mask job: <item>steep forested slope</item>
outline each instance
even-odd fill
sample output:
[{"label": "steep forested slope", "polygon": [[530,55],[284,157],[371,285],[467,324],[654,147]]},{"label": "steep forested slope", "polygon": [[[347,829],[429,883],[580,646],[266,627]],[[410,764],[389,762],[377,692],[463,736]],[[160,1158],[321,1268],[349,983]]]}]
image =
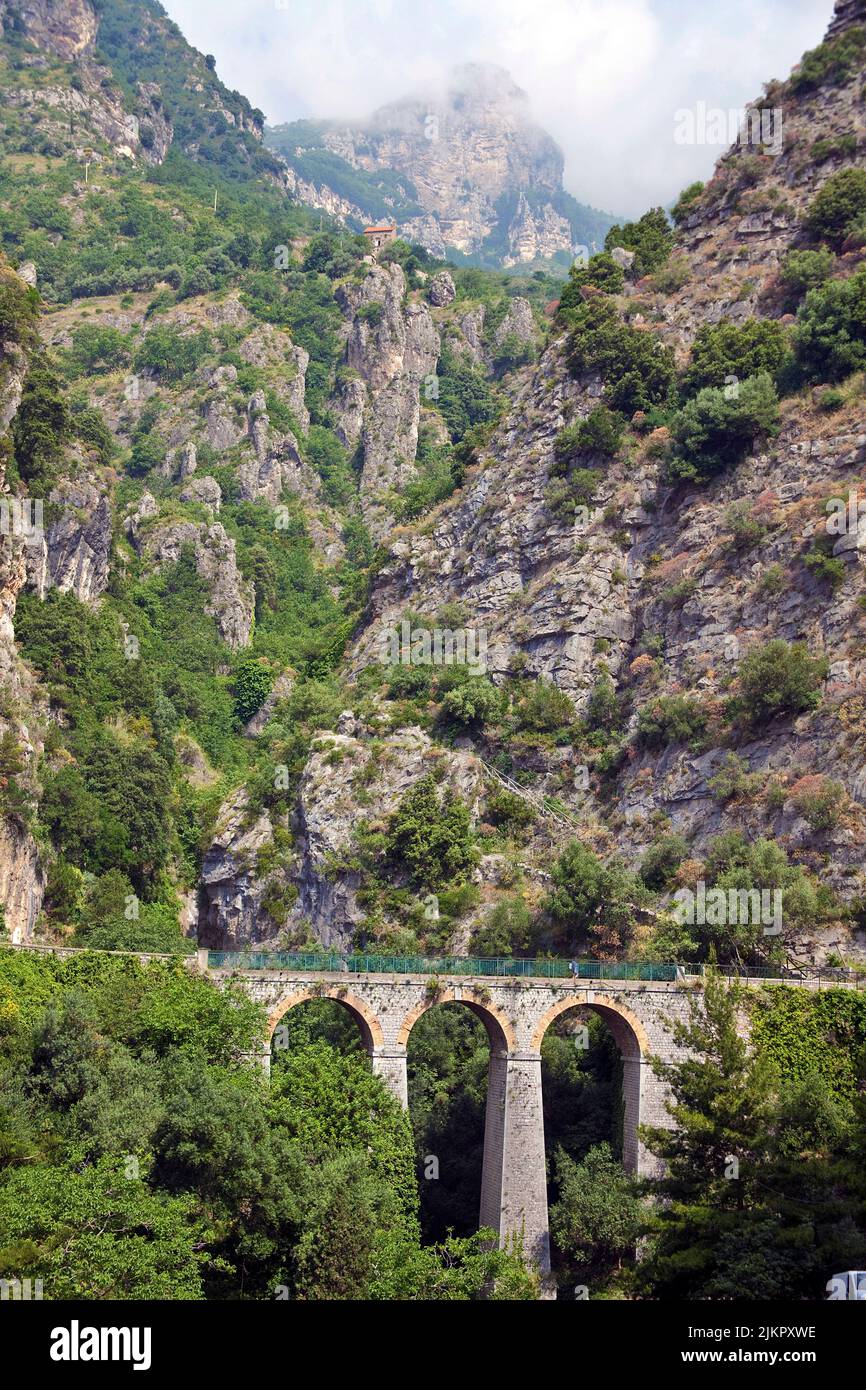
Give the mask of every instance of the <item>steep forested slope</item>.
[{"label": "steep forested slope", "polygon": [[[250,104],[225,88],[154,3],[2,4],[0,363],[0,886],[13,940],[185,953],[200,945],[589,956],[862,967],[866,779],[863,552],[866,185],[863,151],[865,5],[842,3],[831,37],[765,98],[784,118],[779,148],[734,148],[705,189],[686,190],[671,225],[660,209],[609,233],[606,248],[566,284],[449,267],[402,241],[372,260],[363,241],[289,200]],[[432,1010],[411,1035],[411,1126],[360,1063],[344,1017],[324,1004],[295,1017],[269,1093],[248,1063],[263,1026],[258,1011],[171,964],[3,951],[0,985],[2,1207],[0,1270],[51,1276],[51,1296],[393,1298],[529,1297],[538,1290],[513,1259],[473,1239],[485,1104],[486,1037],[466,1010]],[[825,1270],[862,1262],[863,1008],[859,993],[775,990],[752,1000],[752,1052],[738,1041],[731,998],[715,994],[693,1040],[704,1069],[672,1075],[684,1137],[658,1223],[618,1165],[620,1057],[596,1019],[576,1049],[572,1015],[543,1044],[554,1237],[564,1284],[664,1297],[817,1296]],[[781,894],[781,933],[756,920],[677,921],[672,893],[700,884]],[[703,1083],[726,1094],[710,1142],[760,1177],[737,1194],[707,1167]],[[419,1167],[441,1154],[442,1183],[412,1181],[412,1144]],[[453,663],[432,660],[435,635],[469,652]],[[653,1244],[639,1272],[630,1257],[641,1233]]]}]

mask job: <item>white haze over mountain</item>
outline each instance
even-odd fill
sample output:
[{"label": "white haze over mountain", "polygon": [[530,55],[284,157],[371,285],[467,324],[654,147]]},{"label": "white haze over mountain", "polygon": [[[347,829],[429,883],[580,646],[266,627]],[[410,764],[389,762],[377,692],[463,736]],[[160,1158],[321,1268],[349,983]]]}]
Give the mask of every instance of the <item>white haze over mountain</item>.
[{"label": "white haze over mountain", "polygon": [[565,186],[581,200],[620,214],[638,214],[654,203],[669,203],[689,181],[709,177],[720,147],[674,142],[675,112],[704,102],[708,108],[738,109],[760,96],[765,79],[785,76],[804,50],[820,43],[832,13],[832,0],[729,0],[716,6],[690,0],[243,0],[164,0],[166,9],[195,47],[215,55],[220,76],[265,111],[270,124],[305,117],[363,117],[386,101],[440,89],[452,65],[472,61],[497,63],[507,68],[530,97],[535,118],[557,139],[566,156]]}]

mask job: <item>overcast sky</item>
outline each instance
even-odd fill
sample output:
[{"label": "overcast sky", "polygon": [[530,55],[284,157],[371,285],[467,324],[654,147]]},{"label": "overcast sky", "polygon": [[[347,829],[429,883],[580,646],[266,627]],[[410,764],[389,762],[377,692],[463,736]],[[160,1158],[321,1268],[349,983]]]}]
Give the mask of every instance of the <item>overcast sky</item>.
[{"label": "overcast sky", "polygon": [[638,214],[651,204],[669,203],[688,182],[709,176],[720,149],[674,142],[675,112],[705,102],[709,108],[738,109],[761,96],[764,81],[785,76],[804,50],[820,42],[833,11],[832,0],[610,0],[241,0],[162,0],[167,10],[196,48],[215,55],[220,77],[264,110],[270,123],[305,117],[362,117],[386,101],[438,87],[451,65],[468,61],[496,62],[507,68],[530,96],[535,117],[557,139],[566,156],[565,186],[580,200],[617,213]]}]

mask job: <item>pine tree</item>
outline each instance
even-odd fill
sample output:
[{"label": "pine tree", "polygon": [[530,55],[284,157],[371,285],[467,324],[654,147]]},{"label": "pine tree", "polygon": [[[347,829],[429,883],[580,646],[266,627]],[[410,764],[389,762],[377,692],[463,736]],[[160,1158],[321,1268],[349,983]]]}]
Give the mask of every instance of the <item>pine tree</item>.
[{"label": "pine tree", "polygon": [[701,1003],[692,1000],[689,1022],[675,1026],[674,1038],[690,1055],[675,1063],[654,1063],[654,1070],[671,1085],[670,1113],[676,1128],[643,1127],[642,1140],[665,1164],[664,1174],[652,1186],[659,1203],[650,1227],[649,1252],[638,1268],[638,1285],[653,1297],[684,1299],[770,1299],[823,1297],[827,1279],[837,1269],[857,1267],[866,1250],[850,1168],[842,1160],[849,1118],[817,1075],[798,1086],[784,1083],[768,1060],[752,1052],[738,1028],[742,991],[711,974]]}]

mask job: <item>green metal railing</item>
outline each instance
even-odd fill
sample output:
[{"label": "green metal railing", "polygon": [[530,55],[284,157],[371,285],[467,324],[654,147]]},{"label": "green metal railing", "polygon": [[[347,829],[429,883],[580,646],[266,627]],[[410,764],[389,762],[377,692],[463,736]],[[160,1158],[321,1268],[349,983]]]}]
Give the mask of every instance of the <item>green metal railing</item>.
[{"label": "green metal railing", "polygon": [[866,976],[846,969],[797,969],[780,966],[711,966],[699,963],[648,963],[588,961],[573,961],[563,958],[476,958],[461,956],[430,957],[356,953],[225,952],[208,951],[208,967],[214,969],[257,970],[362,974],[408,974],[509,978],[563,978],[636,981],[671,981],[708,974],[712,970],[727,977],[750,979],[786,980],[793,984],[807,980],[854,984],[866,988]]},{"label": "green metal railing", "polygon": [[590,961],[572,962],[565,959],[542,959],[401,956],[393,955],[361,954],[263,952],[255,953],[209,951],[208,956],[209,969],[261,969],[309,972],[365,974],[411,974],[486,977],[581,978],[589,979],[670,981],[677,978],[677,965]]}]

